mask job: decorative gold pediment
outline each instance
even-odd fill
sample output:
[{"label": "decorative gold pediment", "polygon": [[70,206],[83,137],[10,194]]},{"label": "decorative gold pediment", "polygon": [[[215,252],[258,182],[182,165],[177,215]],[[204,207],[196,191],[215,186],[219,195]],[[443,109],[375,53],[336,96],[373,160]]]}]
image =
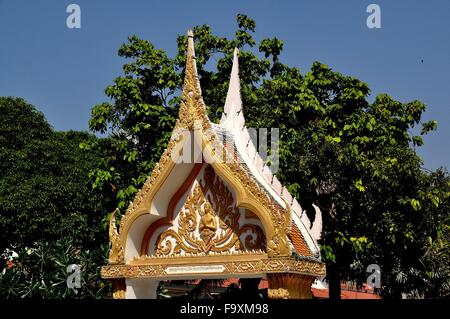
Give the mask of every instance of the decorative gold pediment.
[{"label": "decorative gold pediment", "polygon": [[[325,276],[325,265],[314,258],[295,258],[291,255],[292,245],[288,237],[292,229],[290,204],[280,205],[268,192],[273,193],[250,167],[241,163],[231,147],[227,147],[216,132],[217,127],[210,122],[202,96],[196,67],[193,34],[190,30],[188,37],[186,67],[179,116],[165,151],[141,189],[130,204],[120,222],[119,232],[116,227],[116,210],[111,216],[109,231],[110,242],[109,265],[102,267],[101,276],[113,280],[113,298],[124,298],[129,283],[125,279],[144,279],[148,282],[194,278],[268,277],[269,281],[269,296],[273,298],[287,298],[310,297],[310,288],[314,277]],[[240,102],[237,51],[234,56],[235,62],[229,86],[237,89],[229,100],[227,95],[226,107],[231,108],[230,114],[240,114],[240,117],[229,117],[227,121],[240,120],[239,125],[243,125],[242,105],[236,108],[236,101]],[[201,146],[201,161],[177,166],[187,144],[193,135],[195,146]],[[130,284],[132,297],[136,290]],[[183,176],[184,182],[179,180]]]},{"label": "decorative gold pediment", "polygon": [[[211,165],[215,173],[236,192],[235,205],[252,211],[260,220],[266,240],[266,249],[269,257],[290,256],[291,250],[287,235],[290,231],[291,213],[276,203],[235,158],[225,161],[221,155],[227,153],[225,146],[218,139],[207,116],[206,109],[202,96],[196,68],[192,32],[190,32],[188,38],[188,48],[184,84],[179,114],[172,136],[160,160],[143,186],[129,206],[125,214],[121,219],[119,233],[115,232],[111,238],[112,247],[122,247],[122,250],[126,250],[129,231],[134,222],[141,216],[149,213],[155,196],[158,192],[176,165],[173,159],[179,156],[177,145],[184,142],[183,134],[175,134],[181,130],[185,129],[198,131],[203,154],[209,156]],[[208,212],[207,206],[205,206],[202,211],[202,238],[195,238],[190,245],[186,244],[186,238],[177,241],[181,248],[196,251],[211,251],[215,249],[225,249],[225,244],[229,248],[238,243],[236,239],[243,226],[238,229],[234,223],[226,226],[234,231],[227,233],[226,240],[216,233],[221,229],[219,218]],[[204,198],[206,205],[217,205],[214,199]],[[122,256],[124,252],[114,251],[112,260],[121,260],[114,257],[116,253]],[[161,246],[159,251],[163,253],[167,247]],[[187,245],[183,248],[182,243]],[[216,220],[217,225],[212,221]]]}]

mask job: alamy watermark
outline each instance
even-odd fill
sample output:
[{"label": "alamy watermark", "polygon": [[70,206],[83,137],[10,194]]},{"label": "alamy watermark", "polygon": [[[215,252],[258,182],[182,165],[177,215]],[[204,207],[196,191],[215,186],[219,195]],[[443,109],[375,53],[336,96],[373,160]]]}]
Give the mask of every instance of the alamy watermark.
[{"label": "alamy watermark", "polygon": [[375,29],[373,28],[380,29],[381,27],[381,7],[377,4],[370,4],[369,6],[368,4],[366,11],[371,14],[367,17],[366,24],[369,29]]},{"label": "alamy watermark", "polygon": [[79,293],[78,292],[77,289],[81,288],[81,275],[80,266],[76,264],[72,264],[67,266],[66,271],[68,275],[66,282],[67,283],[67,287],[74,290],[75,294]]},{"label": "alamy watermark", "polygon": [[66,12],[71,14],[69,14],[66,19],[66,24],[67,28],[72,29],[77,28],[75,29],[80,29],[81,27],[81,9],[79,5],[77,4],[69,4],[66,8]]},{"label": "alamy watermark", "polygon": [[367,278],[366,282],[367,286],[373,289],[374,288],[381,288],[381,269],[379,265],[375,264],[370,264],[366,269],[366,273],[370,273],[370,274]]}]

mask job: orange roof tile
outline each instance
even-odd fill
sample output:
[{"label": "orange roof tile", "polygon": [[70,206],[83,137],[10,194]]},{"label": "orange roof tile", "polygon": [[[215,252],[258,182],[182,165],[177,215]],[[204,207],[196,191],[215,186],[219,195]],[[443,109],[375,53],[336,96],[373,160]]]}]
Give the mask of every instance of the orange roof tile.
[{"label": "orange roof tile", "polygon": [[290,236],[289,236],[292,243],[296,251],[299,255],[312,257],[313,255],[308,246],[303,236],[298,228],[295,224],[292,224],[292,227]]}]

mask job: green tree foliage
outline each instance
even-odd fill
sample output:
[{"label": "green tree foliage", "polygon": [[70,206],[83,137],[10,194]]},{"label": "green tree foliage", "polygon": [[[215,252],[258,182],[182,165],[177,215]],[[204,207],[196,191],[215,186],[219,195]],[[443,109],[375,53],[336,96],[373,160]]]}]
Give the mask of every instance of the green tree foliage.
[{"label": "green tree foliage", "polygon": [[[12,264],[0,274],[0,299],[34,298],[39,299],[50,299],[81,298],[79,299],[109,297],[111,288],[109,283],[100,279],[100,265],[107,264],[107,257],[108,245],[106,244],[92,250],[84,249],[74,244],[70,238],[65,237],[54,241],[41,242],[34,248],[23,249],[18,252],[18,256],[12,259]],[[69,265],[78,265],[80,269],[80,288],[69,288],[67,284],[68,277],[74,272],[66,270]]]},{"label": "green tree foliage", "polygon": [[[439,238],[436,229],[448,222],[448,194],[442,190],[442,185],[430,182],[430,175],[421,169],[422,162],[415,152],[415,148],[423,144],[422,137],[437,127],[436,121],[423,123],[421,119],[426,106],[418,101],[402,103],[385,94],[378,95],[371,104],[368,100],[370,90],[367,84],[353,77],[340,74],[323,63],[314,62],[310,70],[303,74],[296,68],[287,66],[280,61],[284,43],[276,38],[262,39],[258,46],[253,36],[257,24],[245,15],[238,14],[237,19],[238,28],[233,39],[215,36],[208,25],[194,27],[196,58],[203,95],[211,119],[217,121],[222,112],[227,90],[234,46],[239,48],[241,91],[248,127],[280,127],[280,169],[276,174],[314,219],[313,203],[322,208],[324,221],[323,237],[321,241],[322,257],[326,263],[332,298],[340,298],[339,283],[342,279],[364,282],[367,277],[365,270],[370,263],[380,264],[383,277],[383,289],[379,292],[385,297],[399,297],[401,293],[412,292],[407,283],[399,281],[401,272],[410,269],[426,269],[425,252],[429,250],[429,241],[434,242]],[[105,92],[112,102],[94,106],[89,124],[92,130],[98,132],[110,132],[112,137],[106,161],[91,172],[95,187],[113,193],[119,207],[124,209],[147,177],[166,145],[177,114],[184,69],[187,36],[178,36],[178,53],[173,59],[147,41],[132,35],[119,50],[119,56],[127,59],[123,75],[115,79]],[[95,143],[83,143],[82,148],[95,149]]]},{"label": "green tree foliage", "polygon": [[[28,249],[57,251],[61,255],[68,246],[48,246],[53,241],[65,238],[72,240],[73,248],[86,252],[99,250],[101,245],[108,243],[107,233],[101,226],[105,211],[109,211],[107,196],[93,189],[88,173],[97,166],[105,155],[101,151],[85,152],[78,147],[82,141],[97,141],[97,137],[81,132],[54,132],[41,113],[20,98],[0,97],[0,230],[0,270],[4,269],[8,257],[4,253],[7,248],[19,253]],[[10,268],[5,276],[9,278],[9,272],[13,271],[18,274],[13,278],[18,285],[27,285],[23,280],[32,280],[27,277],[54,275],[33,273],[39,269],[31,264],[31,259],[23,259],[23,267],[30,267],[28,275],[19,276],[17,271],[21,266]],[[50,292],[32,292],[46,297]],[[2,276],[2,290],[7,282]],[[13,258],[13,265],[17,264]]]},{"label": "green tree foliage", "polygon": [[416,228],[424,233],[419,237],[421,241],[412,246],[419,250],[413,256],[419,256],[419,261],[404,267],[397,267],[393,273],[393,287],[400,286],[409,298],[425,297],[426,298],[450,298],[450,183],[450,177],[447,171],[440,169],[425,176],[421,182],[418,199],[413,204],[415,211],[423,211],[422,218],[416,222],[417,224]]}]

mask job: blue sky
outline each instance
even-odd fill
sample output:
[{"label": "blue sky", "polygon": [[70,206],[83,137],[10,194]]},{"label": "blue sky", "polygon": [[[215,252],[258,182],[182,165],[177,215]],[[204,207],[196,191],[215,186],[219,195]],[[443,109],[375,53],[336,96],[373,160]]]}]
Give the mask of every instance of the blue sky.
[{"label": "blue sky", "polygon": [[[43,112],[56,130],[87,130],[91,106],[106,100],[103,89],[120,75],[123,62],[117,55],[117,50],[130,34],[136,34],[174,55],[176,50],[176,36],[198,24],[208,24],[220,36],[232,36],[236,28],[235,17],[237,13],[245,13],[257,21],[256,40],[276,36],[284,41],[284,51],[281,58],[286,64],[299,67],[304,74],[316,59],[344,74],[357,77],[369,84],[373,97],[380,93],[386,93],[403,102],[419,99],[428,105],[424,120],[435,119],[440,123],[438,131],[428,136],[419,152],[424,159],[426,168],[434,169],[440,166],[450,166],[450,0],[413,1],[348,0],[344,1],[323,0],[313,1],[251,1],[243,0],[221,1],[166,1],[46,0],[38,1],[0,0],[0,96],[21,96]],[[66,25],[66,8],[71,2],[81,6],[81,29],[68,29]],[[368,29],[366,25],[367,7],[371,2],[381,6],[381,29]]]}]

